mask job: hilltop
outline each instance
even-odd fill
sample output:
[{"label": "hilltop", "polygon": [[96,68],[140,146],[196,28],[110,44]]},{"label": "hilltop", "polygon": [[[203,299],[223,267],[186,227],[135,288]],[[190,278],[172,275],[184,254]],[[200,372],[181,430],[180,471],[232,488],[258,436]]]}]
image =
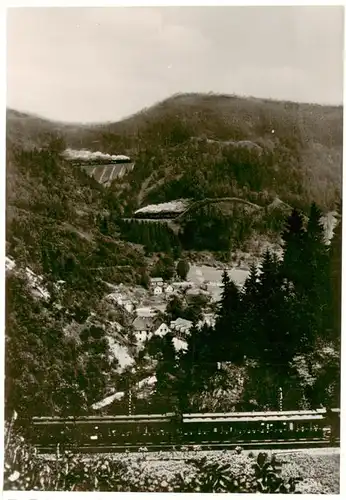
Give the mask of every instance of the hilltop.
[{"label": "hilltop", "polygon": [[137,209],[146,204],[164,202],[183,197],[196,198],[223,196],[243,196],[250,201],[257,201],[258,195],[263,195],[271,202],[277,195],[285,202],[306,205],[314,200],[324,208],[333,208],[341,186],[342,138],[342,107],[326,106],[213,94],[191,94],[176,95],[119,122],[99,124],[64,124],[9,110],[7,117],[7,137],[10,144],[19,144],[24,147],[42,146],[52,134],[62,137],[69,148],[95,150],[110,154],[122,154],[131,156],[136,162],[136,167],[131,175],[114,186],[122,201],[132,209]]}]

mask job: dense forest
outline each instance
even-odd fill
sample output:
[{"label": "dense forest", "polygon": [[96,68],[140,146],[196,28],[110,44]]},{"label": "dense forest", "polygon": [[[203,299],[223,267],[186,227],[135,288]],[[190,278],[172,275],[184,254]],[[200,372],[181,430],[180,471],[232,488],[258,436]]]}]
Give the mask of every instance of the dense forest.
[{"label": "dense forest", "polygon": [[145,222],[143,221],[124,221],[120,219],[117,222],[120,229],[121,236],[126,240],[143,245],[146,253],[150,255],[154,252],[163,252],[167,254],[171,254],[174,258],[178,258],[181,254],[181,243],[178,236],[169,228],[167,224]]},{"label": "dense forest", "polygon": [[142,245],[146,254],[151,255],[158,252],[163,252],[170,255],[177,260],[183,251],[211,251],[220,258],[229,259],[236,250],[246,248],[249,241],[254,239],[256,234],[265,235],[269,241],[277,241],[286,218],[287,206],[283,204],[278,207],[260,207],[256,210],[248,211],[240,204],[234,203],[232,209],[224,210],[215,203],[198,208],[190,213],[182,220],[175,220],[175,232],[168,224],[163,222],[147,221],[131,219],[121,219],[116,211],[102,217],[99,225],[101,233],[108,236],[120,235],[123,240]]}]

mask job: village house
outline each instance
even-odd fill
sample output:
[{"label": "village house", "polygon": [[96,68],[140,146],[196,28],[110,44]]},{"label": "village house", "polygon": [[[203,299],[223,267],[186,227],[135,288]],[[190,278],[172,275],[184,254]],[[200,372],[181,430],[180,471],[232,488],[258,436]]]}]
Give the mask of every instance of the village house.
[{"label": "village house", "polygon": [[190,321],[182,318],[177,318],[175,321],[171,321],[170,326],[171,330],[174,330],[180,333],[188,333],[194,324]]},{"label": "village house", "polygon": [[155,335],[157,335],[161,337],[165,336],[169,331],[170,333],[170,329],[166,323],[162,322],[158,328],[152,333]]},{"label": "village house", "polygon": [[170,330],[167,324],[163,322],[158,318],[152,318],[140,317],[138,316],[132,324],[137,342],[144,342],[149,339],[156,335],[162,337],[166,335]]},{"label": "village house", "polygon": [[152,293],[156,296],[162,295],[164,287],[164,281],[163,279],[159,277],[154,277],[156,278],[150,278],[150,289]]},{"label": "village house", "polygon": [[175,337],[173,339],[173,344],[176,351],[177,352],[181,351],[182,350],[187,350],[187,346],[188,346],[187,342],[179,338]]},{"label": "village house", "polygon": [[153,288],[153,294],[156,296],[162,295],[163,291],[163,288],[160,286],[158,285]]},{"label": "village house", "polygon": [[174,289],[172,285],[171,284],[167,284],[164,289],[165,294],[169,295],[173,293],[174,291]]},{"label": "village house", "polygon": [[216,319],[216,315],[213,313],[206,313],[208,314],[203,314],[203,315],[202,319],[198,322],[197,326],[200,327],[206,325],[210,327],[215,327]]},{"label": "village house", "polygon": [[163,278],[159,277],[154,277],[150,278],[150,287],[153,288],[157,286],[163,287],[164,283],[164,282]]},{"label": "village house", "polygon": [[117,292],[119,293],[112,293],[107,296],[107,299],[114,302],[118,305],[125,308],[126,311],[130,313],[133,312],[135,306],[131,299],[128,298],[125,294],[121,293]]},{"label": "village house", "polygon": [[132,324],[132,325],[137,342],[143,342],[149,338],[150,338],[152,330],[153,324],[153,323],[152,319],[148,318],[140,317],[136,317]]},{"label": "village house", "polygon": [[172,283],[172,287],[173,286],[175,290],[182,290],[186,289],[191,288],[193,284],[190,282],[186,281],[182,281],[180,282],[176,282]]},{"label": "village house", "polygon": [[144,307],[138,307],[135,312],[137,316],[146,318],[150,318],[154,317],[156,313],[155,312],[152,307],[148,306]]}]

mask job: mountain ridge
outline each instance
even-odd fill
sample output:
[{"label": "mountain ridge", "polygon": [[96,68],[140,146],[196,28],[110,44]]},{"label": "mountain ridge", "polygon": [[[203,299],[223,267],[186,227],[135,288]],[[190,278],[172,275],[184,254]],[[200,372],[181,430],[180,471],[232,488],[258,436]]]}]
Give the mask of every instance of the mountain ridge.
[{"label": "mountain ridge", "polygon": [[[297,204],[297,199],[305,209],[313,199],[324,209],[333,210],[340,195],[341,185],[342,139],[342,106],[312,104],[219,94],[182,93],[174,95],[119,121],[102,123],[66,123],[50,120],[11,109],[7,109],[7,140],[8,150],[19,146],[25,149],[45,147],[54,138],[58,137],[64,142],[67,148],[100,151],[104,154],[126,154],[135,160],[135,169],[120,180],[114,181],[111,187],[127,210],[127,215],[146,204],[166,202],[179,198],[189,197],[194,199],[231,196],[241,197],[256,204],[258,196],[266,196],[269,203],[278,197],[291,206]],[[211,189],[204,188],[199,196],[193,184],[212,184]],[[221,181],[234,186],[226,190]],[[257,148],[249,148],[248,144],[255,144]]]}]

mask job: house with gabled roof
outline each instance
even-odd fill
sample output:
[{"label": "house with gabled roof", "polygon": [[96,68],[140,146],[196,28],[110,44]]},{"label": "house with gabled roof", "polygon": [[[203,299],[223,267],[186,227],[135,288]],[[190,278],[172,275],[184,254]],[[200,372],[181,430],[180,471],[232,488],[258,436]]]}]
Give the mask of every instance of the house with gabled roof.
[{"label": "house with gabled roof", "polygon": [[170,325],[170,329],[182,333],[188,333],[194,324],[190,321],[183,318],[178,318],[174,321],[171,321]]},{"label": "house with gabled roof", "polygon": [[163,292],[164,286],[164,282],[163,278],[159,277],[152,277],[154,278],[150,278],[150,288],[152,293],[157,296],[157,295],[161,295]]},{"label": "house with gabled roof", "polygon": [[138,317],[151,318],[153,318],[156,314],[154,309],[150,306],[143,306],[141,307],[137,307],[135,312]]},{"label": "house with gabled roof", "polygon": [[153,325],[153,319],[151,318],[141,317],[137,316],[133,322],[132,325],[134,332],[136,338],[138,342],[143,342],[148,338],[151,333]]},{"label": "house with gabled roof", "polygon": [[161,323],[156,330],[153,331],[153,335],[157,335],[161,337],[163,337],[168,333],[170,332],[170,328],[169,327],[166,323],[162,322]]},{"label": "house with gabled roof", "polygon": [[162,277],[151,277],[150,280],[150,285],[153,287],[158,285],[163,287],[164,281]]},{"label": "house with gabled roof", "polygon": [[205,313],[204,315],[203,313],[202,319],[198,322],[197,326],[200,327],[206,325],[209,327],[215,327],[217,317],[215,313]]}]

